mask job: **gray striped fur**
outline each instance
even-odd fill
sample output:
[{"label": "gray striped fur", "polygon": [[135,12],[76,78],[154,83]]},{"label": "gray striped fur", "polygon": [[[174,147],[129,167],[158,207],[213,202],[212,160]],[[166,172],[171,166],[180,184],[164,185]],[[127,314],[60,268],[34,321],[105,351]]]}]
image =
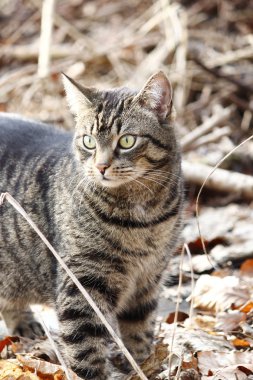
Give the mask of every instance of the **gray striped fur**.
[{"label": "gray striped fur", "polygon": [[[75,135],[40,123],[3,114],[0,117],[0,192],[9,191],[24,208],[43,232],[99,306],[137,361],[141,362],[150,352],[152,346],[154,319],[162,276],[176,247],[181,227],[181,213],[183,196],[179,149],[174,132],[170,84],[162,72],[154,75],[138,94],[125,88],[105,91],[84,88],[69,78],[64,79],[69,105],[76,118]],[[31,336],[39,330],[29,311],[29,304],[42,303],[55,306],[60,324],[62,352],[69,366],[83,379],[108,380],[114,377],[109,361],[109,336],[104,326],[44,245],[19,214],[5,203],[0,209],[0,309],[13,333],[27,334]],[[126,134],[135,135],[137,139],[134,148],[127,150],[120,149],[117,139]],[[92,153],[83,148],[83,134],[92,135],[96,140],[96,148]],[[100,162],[108,164],[105,172],[106,180],[96,167]]]}]

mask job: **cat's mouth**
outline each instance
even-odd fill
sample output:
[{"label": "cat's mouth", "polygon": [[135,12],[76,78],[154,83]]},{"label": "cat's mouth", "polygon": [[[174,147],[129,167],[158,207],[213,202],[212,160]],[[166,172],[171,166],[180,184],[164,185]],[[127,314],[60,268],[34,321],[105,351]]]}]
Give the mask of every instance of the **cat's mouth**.
[{"label": "cat's mouth", "polygon": [[97,177],[96,180],[96,181],[100,183],[102,186],[106,187],[113,188],[125,185],[133,180],[133,178],[126,177],[122,177],[110,176],[105,174],[98,179]]},{"label": "cat's mouth", "polygon": [[103,176],[99,181],[102,186],[107,187],[118,187],[125,184],[127,182],[129,182],[130,181],[126,179],[112,178],[111,178],[107,176]]}]

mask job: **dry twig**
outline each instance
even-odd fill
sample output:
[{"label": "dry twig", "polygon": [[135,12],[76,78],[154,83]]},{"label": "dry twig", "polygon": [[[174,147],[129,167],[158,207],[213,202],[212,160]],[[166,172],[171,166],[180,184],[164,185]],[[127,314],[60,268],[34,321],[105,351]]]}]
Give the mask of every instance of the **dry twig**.
[{"label": "dry twig", "polygon": [[40,43],[39,55],[38,66],[38,76],[41,78],[48,76],[49,72],[51,42],[53,23],[54,10],[55,0],[44,0],[42,4],[41,30]]},{"label": "dry twig", "polygon": [[[182,166],[184,175],[186,180],[190,182],[201,186],[205,182],[205,187],[219,191],[223,191],[240,195],[242,198],[249,199],[253,199],[253,177],[248,175],[243,174],[222,169],[214,168],[208,165],[200,163],[183,160]],[[212,176],[205,181],[205,180],[210,174],[213,170]]]}]

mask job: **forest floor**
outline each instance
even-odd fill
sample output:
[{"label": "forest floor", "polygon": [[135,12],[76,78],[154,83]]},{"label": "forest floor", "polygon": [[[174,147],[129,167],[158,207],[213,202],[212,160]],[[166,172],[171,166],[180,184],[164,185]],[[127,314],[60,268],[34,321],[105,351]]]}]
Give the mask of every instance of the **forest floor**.
[{"label": "forest floor", "polygon": [[[176,127],[183,154],[183,169],[186,185],[186,200],[182,246],[170,264],[170,276],[162,293],[161,313],[158,319],[155,352],[141,367],[148,379],[213,380],[253,380],[253,177],[253,94],[253,2],[248,0],[218,1],[196,0],[167,1],[137,0],[124,1],[110,0],[62,0],[56,4],[51,49],[51,62],[48,75],[42,78],[37,72],[38,68],[41,10],[39,0],[2,0],[0,14],[0,111],[18,113],[68,129],[73,128],[73,120],[67,108],[60,76],[62,71],[85,84],[102,88],[126,85],[140,89],[151,74],[162,68],[171,80],[174,92],[174,104],[177,111]],[[10,338],[0,340],[0,379],[47,379],[62,380],[64,376],[61,367],[20,353],[35,351],[31,342]],[[52,350],[45,358],[56,361]],[[131,380],[139,378],[133,374]]]}]

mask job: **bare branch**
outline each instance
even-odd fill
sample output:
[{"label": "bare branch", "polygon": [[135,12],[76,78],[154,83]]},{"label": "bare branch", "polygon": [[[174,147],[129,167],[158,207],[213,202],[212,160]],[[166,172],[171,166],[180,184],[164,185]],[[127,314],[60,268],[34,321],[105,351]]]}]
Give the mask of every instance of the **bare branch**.
[{"label": "bare branch", "polygon": [[39,55],[38,66],[38,76],[41,78],[48,76],[49,72],[50,57],[51,43],[52,32],[55,0],[44,0],[42,4],[41,30],[40,43]]},{"label": "bare branch", "polygon": [[[208,165],[203,164],[184,160],[182,163],[183,172],[186,180],[201,186],[204,182],[206,180],[205,187],[219,191],[223,191],[236,194],[248,199],[253,199],[253,177],[248,175],[217,168],[214,168]],[[213,176],[210,176],[211,171]],[[209,176],[209,179],[205,179]]]}]

